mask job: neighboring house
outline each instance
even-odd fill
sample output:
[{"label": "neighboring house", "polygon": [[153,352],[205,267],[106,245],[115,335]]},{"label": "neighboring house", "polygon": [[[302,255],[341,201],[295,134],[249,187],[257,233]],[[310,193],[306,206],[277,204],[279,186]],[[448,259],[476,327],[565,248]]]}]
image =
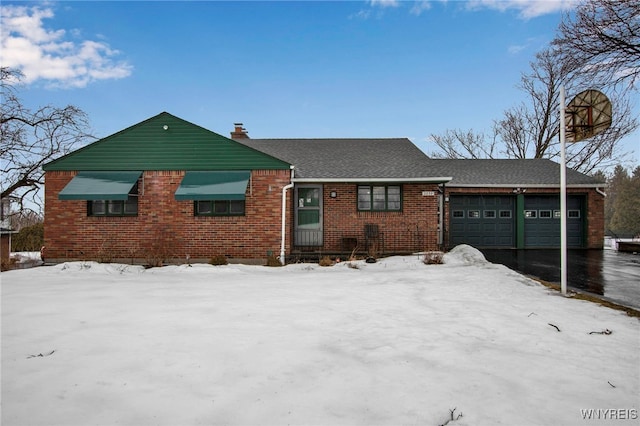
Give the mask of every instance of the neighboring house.
[{"label": "neighboring house", "polygon": [[[269,254],[286,257],[330,255],[407,253],[441,249],[463,242],[479,246],[510,247],[555,246],[554,238],[530,242],[530,238],[541,230],[555,232],[558,185],[554,180],[558,164],[544,160],[431,160],[406,138],[384,139],[251,139],[239,123],[229,139],[164,112],[45,165],[45,241],[48,262],[70,259],[127,260],[146,262],[159,258],[172,261],[203,261],[220,254],[232,259],[264,261]],[[603,202],[598,183],[583,174],[569,172],[570,218],[579,220],[580,236],[570,240],[575,247],[601,248],[603,239]],[[548,219],[535,228],[533,218]]]},{"label": "neighboring house", "polygon": [[10,228],[0,227],[0,261],[4,262],[8,262],[11,252],[11,238],[12,234],[17,233]]}]

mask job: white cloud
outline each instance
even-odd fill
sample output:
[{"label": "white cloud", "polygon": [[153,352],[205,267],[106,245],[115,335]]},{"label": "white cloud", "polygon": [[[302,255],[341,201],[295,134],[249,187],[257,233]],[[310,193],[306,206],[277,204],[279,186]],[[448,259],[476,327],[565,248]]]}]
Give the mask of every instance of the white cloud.
[{"label": "white cloud", "polygon": [[470,0],[467,4],[468,9],[476,9],[487,8],[501,11],[514,10],[519,11],[520,18],[529,19],[544,15],[574,8],[579,0]]},{"label": "white cloud", "polygon": [[522,51],[526,49],[529,46],[524,44],[522,45],[510,45],[508,48],[508,52],[513,55],[517,54]]},{"label": "white cloud", "polygon": [[411,8],[410,11],[411,14],[418,16],[423,12],[427,10],[431,9],[431,2],[428,0],[424,0],[422,1],[416,1]]},{"label": "white cloud", "polygon": [[[580,0],[464,0],[466,1],[454,2],[462,5],[461,7],[471,11],[483,9],[490,9],[502,12],[513,10],[519,13],[520,18],[525,19],[530,19],[544,15],[574,8]],[[363,19],[368,19],[371,15],[371,10],[376,9],[379,11],[384,9],[404,7],[409,5],[409,12],[413,15],[418,16],[430,9],[434,3],[442,3],[447,4],[449,0],[369,0],[365,3],[369,6],[369,10],[361,10],[355,17]]]},{"label": "white cloud", "polygon": [[[17,6],[2,6],[0,10],[1,26],[1,43],[0,62],[5,66],[21,70],[24,75],[24,82],[28,84],[40,80],[45,80],[49,86],[64,87],[84,87],[92,81],[108,79],[117,79],[129,76],[132,71],[132,66],[124,61],[118,61],[114,58],[120,53],[104,42],[88,40],[70,40],[66,31],[62,29],[55,30],[47,28],[44,24],[45,19],[53,18],[54,14],[52,9],[48,8]],[[80,33],[73,29],[68,32],[76,38]]]},{"label": "white cloud", "polygon": [[370,2],[371,6],[375,6],[384,8],[389,7],[398,7],[399,5],[399,0],[370,0]]}]

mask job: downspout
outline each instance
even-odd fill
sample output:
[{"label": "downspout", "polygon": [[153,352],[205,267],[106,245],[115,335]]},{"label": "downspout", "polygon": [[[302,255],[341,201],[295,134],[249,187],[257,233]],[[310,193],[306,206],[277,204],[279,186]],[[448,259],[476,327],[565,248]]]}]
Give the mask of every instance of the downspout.
[{"label": "downspout", "polygon": [[607,197],[607,194],[598,188],[596,186],[595,190],[596,192],[604,197]]},{"label": "downspout", "polygon": [[[293,188],[294,184],[293,181],[282,188],[282,208],[281,231],[281,239],[280,262],[283,265],[285,265],[285,254],[286,232],[286,196],[287,190]],[[290,166],[291,172],[291,179],[295,178],[294,177],[294,166],[292,165]]]},{"label": "downspout", "polygon": [[443,182],[440,186],[439,203],[438,207],[440,211],[438,227],[438,235],[437,237],[439,249],[443,251],[444,245],[445,225],[446,221],[445,216],[446,187],[446,183]]}]

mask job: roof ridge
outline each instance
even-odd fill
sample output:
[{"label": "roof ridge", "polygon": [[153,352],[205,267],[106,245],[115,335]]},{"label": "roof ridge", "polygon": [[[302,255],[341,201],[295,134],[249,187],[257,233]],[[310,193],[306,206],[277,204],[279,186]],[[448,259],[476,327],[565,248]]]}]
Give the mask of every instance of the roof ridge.
[{"label": "roof ridge", "polygon": [[358,141],[363,140],[382,140],[386,141],[391,140],[410,140],[406,137],[399,137],[377,138],[342,138],[338,137],[330,138],[293,138],[255,138],[243,139],[243,141],[249,142],[253,141],[262,140],[269,140],[284,141],[282,140],[297,141],[328,140],[341,140],[339,141],[348,140]]}]

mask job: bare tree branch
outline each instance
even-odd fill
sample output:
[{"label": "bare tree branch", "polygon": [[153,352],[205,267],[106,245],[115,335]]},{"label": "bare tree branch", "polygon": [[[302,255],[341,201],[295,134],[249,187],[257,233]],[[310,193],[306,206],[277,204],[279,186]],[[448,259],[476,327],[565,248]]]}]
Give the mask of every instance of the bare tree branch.
[{"label": "bare tree branch", "polygon": [[495,136],[487,142],[483,133],[474,133],[472,129],[465,131],[457,130],[447,130],[444,135],[430,134],[430,140],[442,151],[431,153],[436,158],[448,158],[452,159],[469,158],[475,159],[486,158],[494,158],[497,154],[497,142]]},{"label": "bare tree branch", "polygon": [[570,12],[565,15],[559,28],[559,35],[554,42],[561,53],[563,63],[574,71],[588,75],[588,79],[599,86],[607,86],[625,83],[632,88],[640,78],[640,3],[636,0],[587,0],[580,3],[573,18]]},{"label": "bare tree branch", "polygon": [[5,67],[0,67],[0,87],[3,100],[0,111],[0,171],[2,175],[0,183],[0,199],[10,198],[18,202],[19,208],[23,209],[26,199],[38,205],[40,201],[39,190],[44,183],[43,165],[48,162],[69,152],[82,142],[93,137],[88,133],[89,123],[87,115],[77,107],[70,105],[60,108],[47,105],[32,111],[24,107],[18,96],[15,86],[22,76],[20,71]]}]

